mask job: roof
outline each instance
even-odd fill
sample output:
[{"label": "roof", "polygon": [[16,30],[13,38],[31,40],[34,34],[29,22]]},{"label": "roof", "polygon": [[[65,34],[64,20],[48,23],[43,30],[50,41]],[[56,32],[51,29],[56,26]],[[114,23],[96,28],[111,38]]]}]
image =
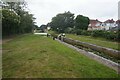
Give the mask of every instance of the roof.
[{"label": "roof", "polygon": [[119,24],[120,24],[120,20],[117,20],[116,23]]},{"label": "roof", "polygon": [[111,20],[109,19],[104,22],[105,23],[114,23],[115,22],[112,18]]},{"label": "roof", "polygon": [[97,22],[102,23],[100,21],[96,19],[96,20],[91,19],[90,22],[91,23],[99,23]]},{"label": "roof", "polygon": [[98,23],[103,23],[97,20],[98,19],[94,20],[91,19],[90,22],[91,25],[88,26],[96,27],[97,22]]}]

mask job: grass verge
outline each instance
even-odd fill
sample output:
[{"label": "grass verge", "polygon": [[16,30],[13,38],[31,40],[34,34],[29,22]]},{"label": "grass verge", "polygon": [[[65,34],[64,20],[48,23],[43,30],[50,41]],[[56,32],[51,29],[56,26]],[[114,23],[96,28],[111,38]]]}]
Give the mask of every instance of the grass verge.
[{"label": "grass verge", "polygon": [[91,59],[81,54],[76,51],[71,49],[64,45],[50,38],[42,36],[37,35],[33,35],[29,34],[30,35],[26,35],[12,39],[12,40],[7,42],[3,44],[3,55],[2,59],[3,63],[3,78],[117,78],[118,76],[118,74],[113,70]]},{"label": "grass verge", "polygon": [[67,34],[66,36],[73,39],[78,40],[85,42],[91,43],[99,46],[110,48],[117,50],[120,50],[118,46],[120,45],[120,43],[114,42],[101,38],[96,38],[89,36],[81,36],[83,35],[79,36],[71,34]]}]

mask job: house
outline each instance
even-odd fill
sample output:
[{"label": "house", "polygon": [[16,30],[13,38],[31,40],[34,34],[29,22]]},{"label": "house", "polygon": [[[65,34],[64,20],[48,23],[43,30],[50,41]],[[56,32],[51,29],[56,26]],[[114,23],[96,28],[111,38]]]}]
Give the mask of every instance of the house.
[{"label": "house", "polygon": [[120,20],[114,21],[113,19],[109,19],[103,22],[100,21],[96,19],[97,20],[90,20],[90,23],[88,27],[88,30],[115,30],[120,29]]},{"label": "house", "polygon": [[116,26],[119,26],[120,28],[120,20],[117,20],[116,22]]},{"label": "house", "polygon": [[116,23],[112,18],[111,20],[109,19],[104,22],[105,30],[109,30],[115,27],[116,27]]},{"label": "house", "polygon": [[97,20],[90,20],[90,23],[88,27],[88,30],[104,30],[105,28],[104,29],[104,24],[100,21],[96,19]]},{"label": "house", "polygon": [[113,27],[109,30],[113,31],[117,31],[120,30],[120,20],[117,20],[115,23],[115,27]]}]

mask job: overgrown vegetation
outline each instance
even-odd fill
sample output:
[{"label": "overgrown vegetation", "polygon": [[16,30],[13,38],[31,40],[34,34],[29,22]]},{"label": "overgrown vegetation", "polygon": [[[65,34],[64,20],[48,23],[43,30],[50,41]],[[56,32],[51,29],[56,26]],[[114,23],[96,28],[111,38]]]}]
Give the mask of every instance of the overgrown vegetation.
[{"label": "overgrown vegetation", "polygon": [[82,15],[77,15],[77,17],[75,19],[75,29],[77,30],[78,29],[83,30],[87,30],[88,29],[89,21],[90,21],[89,18]]},{"label": "overgrown vegetation", "polygon": [[27,10],[26,12],[25,7],[26,9],[25,4],[26,6],[25,2],[7,2],[5,3],[4,1],[4,6],[1,8],[3,8],[2,11],[2,27],[3,37],[12,35],[17,34],[31,33],[35,25],[34,23],[35,23],[34,21],[35,19],[32,14],[30,14]]},{"label": "overgrown vegetation", "polygon": [[65,33],[72,34],[81,35],[86,36],[90,36],[94,38],[98,38],[96,37],[100,38],[103,38],[108,40],[120,42],[120,31],[119,30],[114,32],[115,31],[107,31],[99,30],[89,31],[79,29],[75,30],[72,30],[68,32]]},{"label": "overgrown vegetation", "polygon": [[101,37],[111,40],[115,41],[113,40],[119,41],[120,40],[119,36],[120,37],[119,33],[120,35],[120,31],[114,32],[106,31],[96,30],[98,31],[93,31],[91,34],[91,36],[96,37]]},{"label": "overgrown vegetation", "polygon": [[119,50],[120,50],[120,48],[118,47],[120,44],[120,43],[111,41],[104,38],[98,37],[87,36],[81,35],[67,34],[66,37],[71,38],[75,40],[79,40],[83,42],[86,42],[100,46],[101,46],[114,49]]},{"label": "overgrown vegetation", "polygon": [[77,35],[82,35],[95,37],[99,37],[103,38],[114,41],[118,41],[119,43],[120,39],[120,31],[116,31],[116,32],[109,31],[97,30],[91,31],[81,30],[77,30],[77,34],[76,32]]},{"label": "overgrown vegetation", "polygon": [[[79,48],[83,50],[92,52],[105,58],[116,62],[116,63],[120,62],[119,58],[120,60],[120,58],[117,53],[116,56],[114,53],[110,52],[109,53],[107,52],[106,54],[105,49],[95,46],[98,48],[95,48],[95,47],[91,45],[91,48],[90,45],[87,43],[85,43],[79,42],[73,39],[68,38],[64,38],[63,41],[74,46]],[[68,36],[67,35],[67,37],[68,37]],[[111,54],[112,54],[112,55],[111,56]],[[114,56],[113,57],[113,55],[114,55]]]},{"label": "overgrown vegetation", "polygon": [[77,15],[77,16],[74,20],[74,14],[68,11],[68,12],[63,13],[59,14],[58,14],[54,17],[53,17],[51,22],[47,24],[49,24],[51,26],[52,30],[56,31],[60,33],[65,33],[63,32],[71,33],[75,32],[75,34],[78,29],[83,30],[87,30],[89,23],[89,18],[82,15]]},{"label": "overgrown vegetation", "polygon": [[74,14],[68,11],[68,12],[63,13],[59,14],[58,14],[54,17],[53,17],[51,22],[49,23],[51,27],[54,31],[60,32],[60,33],[65,31],[65,29],[69,27],[73,27],[74,25]]},{"label": "overgrown vegetation", "polygon": [[3,32],[2,30],[3,34],[2,32],[3,36],[8,35],[16,34],[19,33],[19,28],[20,20],[20,16],[16,15],[13,11],[3,9],[2,12],[3,16],[2,14],[2,28]]}]

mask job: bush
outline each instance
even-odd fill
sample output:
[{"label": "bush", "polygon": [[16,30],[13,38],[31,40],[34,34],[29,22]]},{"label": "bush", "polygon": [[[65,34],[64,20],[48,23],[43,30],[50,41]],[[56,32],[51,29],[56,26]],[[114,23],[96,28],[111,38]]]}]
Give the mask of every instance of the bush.
[{"label": "bush", "polygon": [[94,30],[93,32],[92,30],[91,36],[94,37],[103,37],[104,35],[104,31],[100,30]]},{"label": "bush", "polygon": [[58,34],[54,32],[50,34],[52,35],[50,36],[57,38]]},{"label": "bush", "polygon": [[72,29],[71,32],[72,34],[76,34],[76,30],[74,29]]},{"label": "bush", "polygon": [[91,31],[89,31],[83,30],[81,33],[81,35],[90,36],[91,35]]},{"label": "bush", "polygon": [[104,38],[109,40],[118,41],[119,43],[120,39],[120,30],[116,32],[108,31],[99,30],[89,31],[78,29],[71,29],[70,33],[68,30],[69,33],[80,35],[90,36],[95,37],[99,37]]},{"label": "bush", "polygon": [[117,41],[120,42],[120,30],[119,30],[116,35],[117,35],[116,38]]},{"label": "bush", "polygon": [[95,30],[97,31],[93,31],[91,35],[93,37],[100,37],[110,40],[119,41],[120,39],[120,31],[115,32],[107,31]]},{"label": "bush", "polygon": [[115,35],[111,32],[104,32],[104,36],[103,37],[110,40],[113,39],[114,39]]},{"label": "bush", "polygon": [[71,32],[75,29],[69,27],[65,29],[65,33],[73,33]]},{"label": "bush", "polygon": [[91,31],[81,30],[79,29],[75,31],[77,35],[82,35],[95,37],[99,37],[104,38],[110,40],[116,41],[120,41],[120,31],[114,32],[109,31],[97,30]]},{"label": "bush", "polygon": [[82,35],[82,30],[78,29],[75,31],[77,35]]}]

